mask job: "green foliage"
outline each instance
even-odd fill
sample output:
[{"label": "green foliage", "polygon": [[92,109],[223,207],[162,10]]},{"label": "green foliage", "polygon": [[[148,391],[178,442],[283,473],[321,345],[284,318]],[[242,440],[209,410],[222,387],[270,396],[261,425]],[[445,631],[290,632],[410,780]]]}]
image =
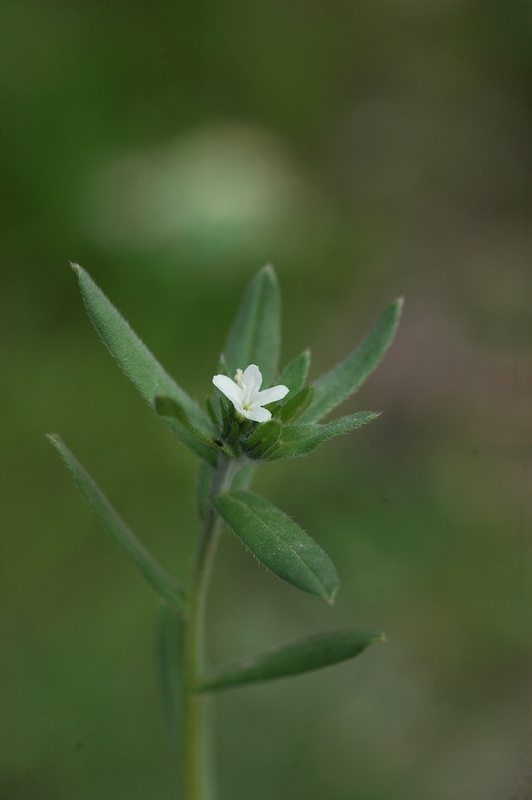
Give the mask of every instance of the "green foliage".
[{"label": "green foliage", "polygon": [[318,634],[286,646],[282,646],[213,671],[200,682],[198,691],[209,692],[252,683],[266,681],[295,675],[333,665],[352,658],[359,654],[374,642],[384,640],[383,634],[375,631],[365,631],[349,630],[345,631]]},{"label": "green foliage", "polygon": [[306,455],[311,452],[320,444],[327,439],[349,432],[375,419],[379,415],[374,412],[361,412],[339,418],[327,424],[320,424],[288,426],[283,429],[282,438],[276,449],[269,456],[270,461],[282,458]]},{"label": "green foliage", "polygon": [[[215,378],[218,393],[206,402],[205,413],[166,372],[84,270],[74,265],[89,315],[107,347],[153,409],[200,459],[197,499],[197,509],[202,525],[188,593],[145,550],[85,470],[56,435],[49,435],[80,490],[107,529],[167,604],[164,609],[157,643],[163,701],[173,743],[183,767],[178,779],[188,800],[207,800],[211,795],[203,695],[220,689],[294,675],[351,659],[383,636],[379,633],[354,630],[317,635],[209,673],[203,664],[203,619],[208,581],[223,520],[265,567],[287,583],[332,604],[339,587],[339,577],[331,560],[316,542],[280,509],[248,490],[257,463],[308,454],[326,439],[348,432],[376,418],[374,412],[360,412],[322,424],[315,423],[353,392],[376,366],[390,342],[398,322],[402,302],[398,301],[388,307],[355,353],[311,386],[304,386],[310,363],[309,349],[291,361],[281,375],[282,386],[261,396],[258,370],[249,370],[255,378],[233,385],[231,376],[255,363],[262,375],[263,389],[267,389],[277,374],[280,345],[280,295],[274,271],[268,265],[249,284],[219,363],[219,372],[231,380]],[[259,410],[266,421],[259,423],[247,416]]]},{"label": "green foliage", "polygon": [[314,390],[312,386],[308,386],[296,394],[282,405],[279,411],[279,418],[285,426],[297,420],[304,412],[308,408],[312,401],[314,396]]},{"label": "green foliage", "polygon": [[291,397],[298,393],[303,387],[307,378],[311,360],[311,354],[310,349],[306,349],[303,353],[293,359],[285,368],[281,374],[278,382],[288,387]]},{"label": "green foliage", "polygon": [[282,512],[270,503],[257,495],[244,491],[234,491],[217,497],[213,501],[218,513],[249,549],[265,566],[280,578],[302,590],[321,597],[331,602],[337,592],[339,584],[338,576],[332,562],[319,546],[295,523]]},{"label": "green foliage", "polygon": [[314,399],[311,405],[301,418],[301,422],[312,423],[317,421],[325,416],[343,401],[357,390],[375,368],[383,356],[391,342],[398,325],[403,305],[403,298],[398,298],[384,310],[362,343],[349,357],[320,378],[314,384]]},{"label": "green foliage", "polygon": [[230,377],[234,377],[237,369],[244,369],[251,364],[259,365],[263,378],[263,387],[268,387],[276,375],[281,343],[280,294],[277,279],[273,268],[269,265],[260,270],[247,289],[225,346],[224,355]]},{"label": "green foliage", "polygon": [[134,535],[87,472],[76,459],[57,434],[49,434],[48,438],[56,448],[73,477],[80,491],[115,541],[127,554],[158,594],[172,605],[182,610],[186,607],[186,597],[183,589],[157,562]]},{"label": "green foliage", "polygon": [[273,448],[280,437],[282,432],[282,424],[277,420],[272,418],[268,421],[255,427],[250,436],[243,443],[243,449],[247,456],[252,459],[260,459],[265,458],[267,453]]},{"label": "green foliage", "polygon": [[[193,421],[189,418],[186,407],[174,398],[164,395],[156,395],[154,406],[157,414],[166,420],[175,420],[186,430],[200,442],[204,443],[215,452],[221,451],[230,457],[234,457],[234,453],[218,436],[218,432],[212,423],[210,417],[206,416]],[[206,459],[210,463],[216,463],[213,457]]]},{"label": "green foliage", "polygon": [[[185,411],[190,424],[198,431],[204,430],[209,424],[208,418],[200,408],[167,373],[84,269],[77,265],[72,265],[78,276],[81,291],[89,315],[96,329],[124,372],[131,380],[152,408],[155,408],[155,395],[164,394],[176,401]],[[182,441],[199,456],[214,464],[216,458],[208,446],[173,417],[165,417],[165,421]]]}]

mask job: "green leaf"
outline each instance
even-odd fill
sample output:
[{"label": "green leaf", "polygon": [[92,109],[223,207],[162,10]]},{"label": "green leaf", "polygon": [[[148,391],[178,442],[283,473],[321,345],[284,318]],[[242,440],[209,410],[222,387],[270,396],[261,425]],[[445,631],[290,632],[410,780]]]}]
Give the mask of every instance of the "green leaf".
[{"label": "green leaf", "polygon": [[[105,344],[120,366],[153,409],[157,393],[167,395],[180,404],[186,411],[186,415],[194,427],[201,430],[209,419],[201,409],[178,385],[167,373],[84,269],[74,263],[72,266],[78,276],[81,291],[89,316]],[[201,457],[215,465],[216,457],[212,450],[176,420],[168,417],[164,419],[181,441]]]},{"label": "green leaf", "polygon": [[287,386],[291,395],[297,394],[303,387],[307,378],[311,359],[311,350],[307,349],[288,364],[283,371],[279,379],[278,383]]},{"label": "green leaf", "polygon": [[184,788],[182,784],[183,766],[182,762],[183,714],[185,685],[183,663],[183,648],[184,628],[183,621],[170,606],[164,604],[161,610],[157,635],[157,659],[159,671],[159,682],[163,709],[172,750],[172,761],[175,773],[175,777],[178,788],[177,798],[181,799],[184,795]]},{"label": "green leaf", "polygon": [[200,420],[196,420],[196,424],[189,419],[187,411],[183,405],[173,398],[165,395],[156,395],[155,400],[155,407],[156,413],[165,419],[171,418],[177,420],[186,430],[215,451],[219,452],[222,451],[230,458],[234,458],[234,452],[217,436],[218,432],[208,416]]},{"label": "green leaf", "polygon": [[251,364],[257,365],[262,373],[264,389],[270,386],[277,372],[280,347],[280,294],[276,276],[272,267],[268,265],[261,269],[248,286],[227,341],[224,353],[229,375],[234,378],[237,369],[244,369]]},{"label": "green leaf", "polygon": [[349,630],[315,635],[290,645],[276,648],[264,653],[212,671],[199,685],[198,692],[209,692],[250,683],[258,682],[291,676],[333,665],[355,657],[374,642],[385,640],[382,632]]},{"label": "green leaf", "polygon": [[82,494],[113,538],[117,544],[121,547],[135,564],[146,579],[159,594],[172,605],[182,610],[186,608],[186,596],[183,589],[176,580],[165,571],[134,535],[90,476],[69,450],[57,434],[49,434],[48,438],[56,448],[73,477]]},{"label": "green leaf", "polygon": [[300,417],[312,402],[314,394],[314,390],[312,386],[308,386],[300,391],[283,405],[279,412],[279,418],[283,424],[287,425],[293,422]]},{"label": "green leaf", "polygon": [[403,304],[403,299],[399,298],[386,308],[357,350],[314,383],[314,399],[311,405],[301,418],[301,422],[310,423],[315,422],[322,418],[349,396],[357,390],[375,368],[383,356],[390,343],[397,328]]},{"label": "green leaf", "polygon": [[301,528],[282,512],[263,498],[246,491],[237,490],[215,497],[213,503],[218,513],[255,556],[270,570],[280,578],[302,590],[321,597],[331,603],[338,589],[339,580],[334,566],[326,554]]},{"label": "green leaf", "polygon": [[277,460],[282,458],[302,456],[311,452],[324,441],[335,436],[347,433],[377,418],[380,414],[373,412],[361,412],[342,417],[325,424],[320,424],[288,426],[283,429],[281,440],[274,451],[267,456],[268,460]]}]

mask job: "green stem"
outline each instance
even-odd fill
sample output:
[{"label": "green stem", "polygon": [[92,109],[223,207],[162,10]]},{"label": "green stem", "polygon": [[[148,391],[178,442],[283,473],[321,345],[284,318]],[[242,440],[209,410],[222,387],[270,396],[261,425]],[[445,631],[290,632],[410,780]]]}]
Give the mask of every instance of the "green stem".
[{"label": "green stem", "polygon": [[209,501],[198,545],[190,589],[188,615],[185,627],[184,647],[185,687],[184,712],[184,775],[186,800],[214,800],[215,793],[211,773],[208,733],[207,706],[208,698],[195,690],[204,671],[204,638],[205,612],[208,587],[223,523],[212,507],[212,498],[227,489],[238,466],[236,462],[221,455],[219,465],[213,475]]}]

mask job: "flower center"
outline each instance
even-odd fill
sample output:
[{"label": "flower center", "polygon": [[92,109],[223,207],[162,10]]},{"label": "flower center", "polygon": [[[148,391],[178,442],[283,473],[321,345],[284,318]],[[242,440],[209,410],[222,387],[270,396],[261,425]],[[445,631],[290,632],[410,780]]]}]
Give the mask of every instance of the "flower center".
[{"label": "flower center", "polygon": [[249,411],[253,410],[256,398],[258,388],[260,388],[260,384],[256,385],[252,380],[244,380],[244,374],[241,369],[237,369],[235,377],[235,381],[241,390],[241,396],[240,401],[244,410]]}]

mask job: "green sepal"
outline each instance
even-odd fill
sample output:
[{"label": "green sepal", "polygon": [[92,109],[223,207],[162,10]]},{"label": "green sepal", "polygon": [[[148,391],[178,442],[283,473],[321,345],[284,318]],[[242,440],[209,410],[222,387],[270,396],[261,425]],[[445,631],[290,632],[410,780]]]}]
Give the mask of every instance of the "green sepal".
[{"label": "green sepal", "polygon": [[73,455],[57,434],[46,435],[57,450],[73,477],[75,482],[86,500],[121,549],[125,551],[146,579],[159,594],[173,606],[181,610],[186,609],[186,595],[184,590],[176,580],[166,572],[135,536],[88,473]]},{"label": "green sepal", "polygon": [[238,368],[244,370],[251,364],[257,365],[262,373],[263,388],[269,387],[276,375],[280,349],[280,293],[276,276],[272,266],[268,265],[259,271],[247,288],[228,338],[224,352],[229,377],[234,377]]},{"label": "green sepal", "polygon": [[381,632],[349,630],[315,635],[289,645],[277,647],[264,653],[218,669],[214,670],[201,681],[197,689],[198,692],[210,692],[237,686],[291,676],[337,664],[355,657],[375,641],[384,641],[384,636]]},{"label": "green sepal", "polygon": [[302,456],[310,453],[324,441],[335,436],[347,433],[377,418],[380,414],[373,412],[360,412],[355,414],[341,417],[326,424],[298,425],[284,427],[281,438],[275,450],[268,456],[268,460],[275,460],[283,458]]},{"label": "green sepal", "polygon": [[384,310],[366,337],[357,349],[346,359],[313,383],[315,392],[313,402],[301,418],[301,422],[310,423],[316,422],[325,416],[349,396],[357,390],[375,368],[383,356],[391,342],[398,325],[403,304],[403,298],[398,298]]},{"label": "green sepal", "polygon": [[[165,394],[177,401],[186,411],[187,417],[196,428],[201,429],[207,418],[201,409],[166,372],[118,311],[94,282],[86,271],[78,265],[71,264],[77,274],[82,295],[91,320],[102,339],[122,369],[153,409],[156,394]],[[182,442],[202,458],[212,461],[212,453],[208,447],[173,418],[166,418],[166,422]]]},{"label": "green sepal", "polygon": [[303,353],[293,359],[285,368],[280,376],[278,383],[287,386],[291,394],[297,394],[303,387],[307,378],[311,360],[311,353],[310,349],[306,349]]},{"label": "green sepal", "polygon": [[282,405],[278,413],[278,417],[283,424],[288,425],[292,423],[302,416],[302,415],[312,402],[314,395],[314,390],[312,386],[307,386]]},{"label": "green sepal", "polygon": [[260,562],[280,578],[302,590],[332,602],[339,586],[339,579],[334,566],[322,549],[295,523],[281,511],[264,499],[248,491],[236,490],[213,498],[214,507],[228,525]]},{"label": "green sepal", "polygon": [[243,448],[247,456],[252,459],[259,459],[263,457],[263,454],[270,450],[275,443],[279,440],[282,432],[282,424],[277,420],[272,418],[268,421],[258,425],[251,435],[243,443]]},{"label": "green sepal", "polygon": [[[178,421],[182,426],[199,440],[209,446],[215,452],[224,452],[229,458],[234,458],[235,456],[232,450],[219,438],[217,429],[211,423],[209,418],[205,417],[201,428],[195,426],[188,417],[185,408],[176,400],[165,395],[156,395],[155,400],[155,409],[156,413],[165,419],[172,418]],[[207,460],[212,466],[216,466],[216,455],[215,457]]]},{"label": "green sepal", "polygon": [[227,399],[218,393],[217,398],[224,436],[227,436],[235,432],[234,425],[236,421],[234,414],[234,408]]}]

